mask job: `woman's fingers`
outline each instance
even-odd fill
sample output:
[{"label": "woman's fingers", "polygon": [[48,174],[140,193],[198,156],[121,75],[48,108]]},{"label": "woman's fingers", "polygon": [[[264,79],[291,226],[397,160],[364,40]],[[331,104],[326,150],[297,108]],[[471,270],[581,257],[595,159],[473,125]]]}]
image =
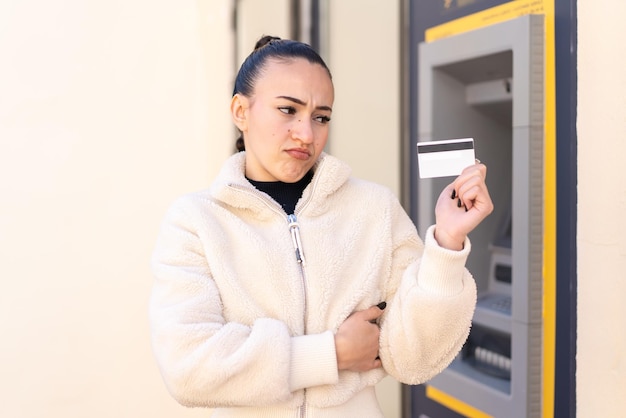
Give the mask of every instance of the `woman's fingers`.
[{"label": "woman's fingers", "polygon": [[457,207],[469,210],[473,207],[477,199],[480,200],[485,201],[485,194],[488,194],[485,182],[487,167],[481,163],[477,163],[477,164],[467,167],[455,180],[452,184],[453,190],[451,197],[457,199]]},{"label": "woman's fingers", "polygon": [[374,368],[381,367],[382,363],[378,357],[379,339],[380,331],[375,321],[383,314],[382,304],[367,309],[353,313],[339,328],[335,336],[335,344],[339,370],[366,371]]},{"label": "woman's fingers", "polygon": [[493,211],[493,205],[485,181],[487,169],[485,165],[477,163],[467,168],[450,184],[442,192],[435,207],[436,222],[435,237],[440,246],[457,251],[462,247],[465,237],[486,217]]}]

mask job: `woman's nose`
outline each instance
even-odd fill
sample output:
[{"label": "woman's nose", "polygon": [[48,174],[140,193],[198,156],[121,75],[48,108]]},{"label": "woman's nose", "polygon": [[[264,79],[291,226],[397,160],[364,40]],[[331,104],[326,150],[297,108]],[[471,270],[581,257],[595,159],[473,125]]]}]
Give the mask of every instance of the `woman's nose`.
[{"label": "woman's nose", "polygon": [[295,124],[292,130],[292,134],[293,138],[301,141],[307,143],[313,142],[313,129],[311,121],[304,119],[299,119]]}]

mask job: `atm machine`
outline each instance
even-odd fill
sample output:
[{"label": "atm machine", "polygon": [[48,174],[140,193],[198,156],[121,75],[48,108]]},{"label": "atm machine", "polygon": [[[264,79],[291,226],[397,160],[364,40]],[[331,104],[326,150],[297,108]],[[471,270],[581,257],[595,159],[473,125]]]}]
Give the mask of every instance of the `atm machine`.
[{"label": "atm machine", "polygon": [[[427,392],[429,386],[484,416],[515,418],[540,417],[542,386],[542,303],[544,100],[544,18],[539,15],[527,15],[501,23],[419,45],[418,141],[474,137],[476,157],[488,166],[487,182],[495,207],[494,212],[470,235],[472,250],[467,266],[477,282],[479,295],[470,335],[461,352],[448,368],[426,384]],[[421,233],[434,222],[434,207],[440,191],[452,180],[448,178],[418,179],[417,186],[418,200],[417,223]]]}]

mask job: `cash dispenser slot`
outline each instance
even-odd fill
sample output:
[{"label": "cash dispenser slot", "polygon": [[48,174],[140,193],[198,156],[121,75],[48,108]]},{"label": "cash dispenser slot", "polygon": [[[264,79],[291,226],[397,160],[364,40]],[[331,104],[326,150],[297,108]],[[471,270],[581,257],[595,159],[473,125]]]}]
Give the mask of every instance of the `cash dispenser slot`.
[{"label": "cash dispenser slot", "polygon": [[466,362],[479,371],[489,376],[509,381],[511,377],[511,337],[510,333],[499,332],[487,327],[480,326],[475,324],[472,328],[470,335],[462,351],[462,361]]}]

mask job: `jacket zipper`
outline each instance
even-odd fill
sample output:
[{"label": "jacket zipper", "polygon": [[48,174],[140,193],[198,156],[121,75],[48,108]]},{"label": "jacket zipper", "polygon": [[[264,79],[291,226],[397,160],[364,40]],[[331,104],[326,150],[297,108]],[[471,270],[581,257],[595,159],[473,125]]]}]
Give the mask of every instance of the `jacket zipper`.
[{"label": "jacket zipper", "polygon": [[[295,214],[290,214],[288,217],[288,224],[294,247],[296,259],[300,267],[302,283],[304,308],[304,327],[303,325],[304,335],[307,333],[307,327],[306,323],[308,315],[307,290],[307,284],[304,267],[306,263],[300,235],[300,228]],[[305,418],[307,414],[306,391],[306,387],[304,390],[304,401],[300,408],[300,417]]]},{"label": "jacket zipper", "polygon": [[301,242],[300,235],[299,225],[296,218],[295,214],[289,214],[288,217],[289,227],[291,234],[292,239],[294,246],[296,257],[297,262],[301,265],[301,269],[305,264],[305,260]]},{"label": "jacket zipper", "polygon": [[[307,292],[307,284],[304,267],[305,263],[305,259],[300,236],[300,229],[295,213],[287,216],[289,228],[293,243],[297,262],[300,266],[303,293],[304,309],[304,335],[306,335],[307,331],[306,323],[308,315]],[[261,193],[256,191],[256,189],[249,189],[234,185],[229,186],[253,195],[265,202],[272,211],[284,214],[284,211],[277,210],[276,205],[273,201],[267,199]],[[300,418],[306,418],[307,414],[307,390],[303,388],[304,398],[303,404],[300,407]],[[307,201],[300,209],[300,212],[308,203]],[[317,181],[313,185],[315,189]],[[323,161],[319,168],[323,165]]]},{"label": "jacket zipper", "polygon": [[306,263],[300,235],[300,228],[295,214],[288,215],[288,223],[294,248],[296,259],[300,267],[302,285],[304,308],[304,317],[303,332],[306,336],[307,330],[306,320],[308,316],[307,289],[307,282],[304,267]]}]

